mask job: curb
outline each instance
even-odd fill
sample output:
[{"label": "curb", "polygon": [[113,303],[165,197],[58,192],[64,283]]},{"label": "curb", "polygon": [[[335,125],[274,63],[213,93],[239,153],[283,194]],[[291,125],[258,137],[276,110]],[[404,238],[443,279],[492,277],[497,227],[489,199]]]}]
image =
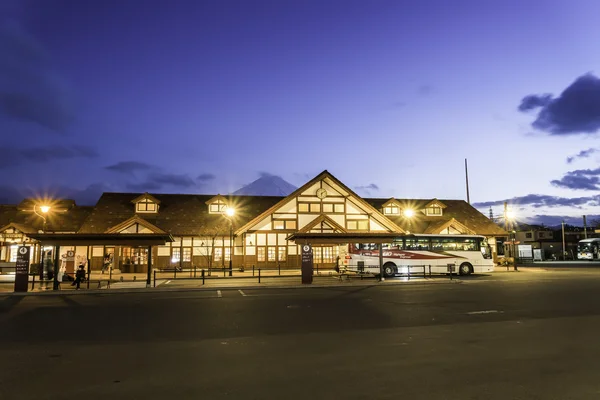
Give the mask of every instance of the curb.
[{"label": "curb", "polygon": [[238,286],[240,285],[211,287],[156,287],[133,289],[101,289],[57,291],[24,292],[0,293],[0,298],[5,297],[50,296],[80,295],[117,294],[159,293],[170,292],[197,292],[223,290],[241,290],[276,289],[312,289],[351,287],[374,287],[408,285],[419,285],[462,284],[462,280],[456,278],[452,280],[434,281],[392,281],[361,283],[329,284],[271,285]]}]

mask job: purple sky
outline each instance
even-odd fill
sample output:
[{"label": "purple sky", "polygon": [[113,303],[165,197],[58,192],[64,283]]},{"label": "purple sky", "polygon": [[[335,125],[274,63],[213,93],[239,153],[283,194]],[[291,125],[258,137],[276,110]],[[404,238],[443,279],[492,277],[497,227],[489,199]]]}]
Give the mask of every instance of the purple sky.
[{"label": "purple sky", "polygon": [[597,133],[600,128],[600,53],[598,49],[600,4],[597,0],[465,1],[334,1],[176,0],[172,1],[4,0],[0,2],[0,202],[15,202],[33,192],[72,196],[81,204],[94,202],[102,191],[139,191],[185,193],[229,193],[269,172],[299,186],[325,168],[363,196],[377,197],[465,199],[464,159],[468,157],[471,201],[487,215],[490,204],[499,216],[504,199],[512,202],[519,218],[556,223],[565,216],[600,215],[600,149]]}]

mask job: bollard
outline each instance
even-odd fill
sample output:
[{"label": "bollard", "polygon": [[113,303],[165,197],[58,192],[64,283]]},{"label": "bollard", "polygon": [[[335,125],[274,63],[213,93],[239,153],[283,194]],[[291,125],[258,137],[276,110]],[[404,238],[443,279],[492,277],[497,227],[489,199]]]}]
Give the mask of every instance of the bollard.
[{"label": "bollard", "polygon": [[202,285],[206,284],[205,283],[205,272],[203,268],[201,272],[202,280]]},{"label": "bollard", "polygon": [[278,274],[281,275],[281,267],[279,262],[278,265]]},{"label": "bollard", "polygon": [[258,283],[261,283],[261,270],[259,267],[258,272]]},{"label": "bollard", "polygon": [[177,267],[174,267],[174,268],[173,272],[174,270],[174,275],[173,279],[176,279],[177,269]]},{"label": "bollard", "polygon": [[197,268],[195,264],[194,266],[194,278],[198,277],[196,275],[196,270]]},{"label": "bollard", "polygon": [[427,266],[423,265],[423,278],[426,279],[426,267]]},{"label": "bollard", "polygon": [[32,281],[32,285],[31,289],[33,292],[35,285],[35,279],[36,275],[34,273]]},{"label": "bollard", "polygon": [[253,263],[252,268],[252,276],[255,276],[255,266]]},{"label": "bollard", "polygon": [[153,287],[156,287],[156,270],[153,271],[154,279]]},{"label": "bollard", "polygon": [[411,266],[409,264],[407,267],[407,271],[408,279],[407,279],[409,282],[410,278],[410,270]]},{"label": "bollard", "polygon": [[223,276],[226,277],[226,270],[227,269],[223,268]]},{"label": "bollard", "polygon": [[431,273],[432,275],[431,270],[431,265],[429,265],[429,278],[431,278]]}]

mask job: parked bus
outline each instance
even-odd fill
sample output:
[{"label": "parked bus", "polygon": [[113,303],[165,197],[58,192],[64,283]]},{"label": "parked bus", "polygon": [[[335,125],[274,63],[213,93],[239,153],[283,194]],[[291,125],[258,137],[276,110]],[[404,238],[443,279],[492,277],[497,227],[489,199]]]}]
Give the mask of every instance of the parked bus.
[{"label": "parked bus", "polygon": [[[494,268],[490,247],[485,237],[478,235],[450,235],[413,234],[396,237],[392,243],[382,245],[383,249],[383,273],[386,278],[397,274],[416,273],[417,269],[412,267],[424,267],[427,274],[431,268],[431,273],[448,273],[448,264],[455,266],[454,271],[462,275],[467,275],[474,273],[492,272]],[[376,275],[380,275],[379,258],[379,245],[370,243],[360,244],[349,244],[348,254],[345,261],[345,269],[349,271],[372,273]]]},{"label": "parked bus", "polygon": [[600,238],[591,238],[589,239],[584,239],[579,241],[577,247],[577,260],[598,260],[600,252]]}]

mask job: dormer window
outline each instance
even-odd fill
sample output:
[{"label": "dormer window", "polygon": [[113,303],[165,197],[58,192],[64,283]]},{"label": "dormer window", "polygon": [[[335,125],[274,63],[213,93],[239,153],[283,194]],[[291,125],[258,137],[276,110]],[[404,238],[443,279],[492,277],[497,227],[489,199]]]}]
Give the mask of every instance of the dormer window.
[{"label": "dormer window", "polygon": [[399,207],[395,205],[389,205],[383,208],[383,213],[386,215],[399,215]]},{"label": "dormer window", "polygon": [[157,212],[158,207],[156,203],[148,199],[144,199],[136,204],[136,211],[142,213],[153,213]]},{"label": "dormer window", "polygon": [[136,213],[158,213],[160,201],[156,198],[148,193],[144,193],[144,194],[131,201],[135,204],[135,209]]},{"label": "dormer window", "polygon": [[426,210],[426,215],[431,216],[441,216],[442,214],[442,208],[436,205],[425,208],[427,209]]},{"label": "dormer window", "polygon": [[227,206],[227,205],[223,199],[217,199],[217,200],[210,204],[209,205],[209,213],[212,214],[220,214],[224,212]]}]

